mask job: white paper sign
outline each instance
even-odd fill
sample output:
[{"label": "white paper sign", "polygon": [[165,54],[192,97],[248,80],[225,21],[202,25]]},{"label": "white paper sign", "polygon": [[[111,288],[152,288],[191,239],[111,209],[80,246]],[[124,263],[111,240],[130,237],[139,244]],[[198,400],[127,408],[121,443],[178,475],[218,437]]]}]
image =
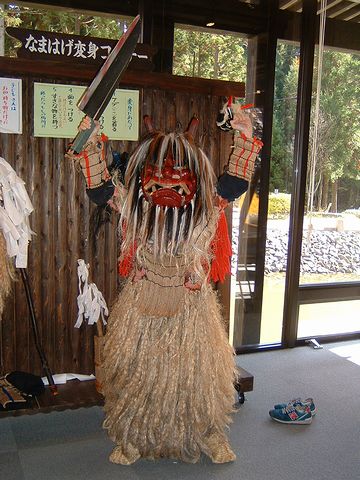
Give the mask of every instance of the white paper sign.
[{"label": "white paper sign", "polygon": [[[77,106],[79,100],[86,89],[84,86],[42,83],[34,82],[34,137],[75,138],[78,126],[84,116]],[[137,141],[139,129],[139,91],[133,90],[116,89],[111,99],[99,120],[101,130],[107,135],[110,140],[124,140]]]},{"label": "white paper sign", "polygon": [[0,132],[5,133],[9,133],[22,134],[22,79],[0,78]]}]

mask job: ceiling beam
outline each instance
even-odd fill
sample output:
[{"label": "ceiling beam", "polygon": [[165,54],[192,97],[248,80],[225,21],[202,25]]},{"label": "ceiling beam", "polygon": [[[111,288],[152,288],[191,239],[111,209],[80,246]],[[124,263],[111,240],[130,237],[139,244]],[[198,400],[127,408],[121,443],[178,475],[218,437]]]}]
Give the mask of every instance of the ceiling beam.
[{"label": "ceiling beam", "polygon": [[323,11],[327,11],[331,8],[344,1],[342,0],[331,0],[327,2],[325,8],[321,9],[321,7],[317,12],[317,14],[319,14],[323,12]]},{"label": "ceiling beam", "polygon": [[[360,7],[357,11],[350,13],[350,16],[349,14],[342,20],[348,21],[352,20],[360,15]],[[359,20],[360,22],[360,19]]]},{"label": "ceiling beam", "polygon": [[327,16],[330,18],[335,18],[342,14],[343,13],[357,6],[352,2],[342,2],[339,4],[334,9],[332,8],[331,7],[330,11]]},{"label": "ceiling beam", "polygon": [[280,0],[279,7],[281,9],[289,9],[295,5],[297,2],[298,4],[298,0],[282,0],[281,2]]}]

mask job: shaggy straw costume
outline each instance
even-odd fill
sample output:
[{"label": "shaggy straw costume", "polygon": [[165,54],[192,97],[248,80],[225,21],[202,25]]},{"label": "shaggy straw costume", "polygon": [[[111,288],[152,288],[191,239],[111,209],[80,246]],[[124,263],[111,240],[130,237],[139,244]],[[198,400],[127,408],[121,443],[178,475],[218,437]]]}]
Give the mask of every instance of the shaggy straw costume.
[{"label": "shaggy straw costume", "polygon": [[10,292],[11,288],[11,280],[9,260],[8,258],[5,240],[1,232],[0,235],[0,322],[4,307],[4,303],[7,296]]},{"label": "shaggy straw costume", "polygon": [[[195,145],[191,129],[183,134],[163,134],[150,128],[150,133],[131,156],[126,170],[125,185],[117,183],[114,191],[106,169],[99,167],[103,157],[94,151],[94,143],[78,158],[86,178],[90,198],[99,198],[99,187],[91,189],[90,183],[101,185],[105,201],[110,201],[121,213],[123,244],[120,272],[129,276],[110,314],[105,341],[103,372],[103,384],[106,418],[103,425],[116,445],[109,459],[114,463],[131,464],[141,457],[151,459],[166,457],[195,463],[203,452],[215,463],[234,461],[235,455],[230,448],[225,432],[233,409],[235,372],[234,353],[226,336],[216,296],[208,281],[217,240],[219,219],[222,212],[215,204],[215,177],[211,166],[203,151]],[[89,166],[94,165],[95,178],[86,176],[90,171]],[[98,152],[102,151],[102,141],[97,137]],[[182,172],[187,172],[188,183],[182,181]],[[191,193],[191,181],[196,178],[195,188]],[[247,181],[243,180],[242,191],[247,188]],[[249,166],[255,160],[253,154]],[[163,203],[165,197],[171,199]]]},{"label": "shaggy straw costume", "polygon": [[[236,459],[229,447],[224,433],[234,401],[234,356],[225,334],[215,293],[206,281],[200,291],[193,292],[185,287],[186,263],[176,267],[175,260],[184,261],[166,255],[161,262],[156,261],[150,251],[140,264],[149,274],[138,282],[129,281],[121,292],[109,318],[109,328],[106,335],[105,378],[104,386],[106,419],[104,425],[109,431],[110,437],[118,444],[111,456],[111,460],[117,463],[131,463],[141,456],[147,458],[170,457],[196,463],[202,451],[218,463]],[[194,253],[204,239],[214,233],[214,223],[202,231],[193,247]],[[190,255],[186,260],[192,262]]]}]

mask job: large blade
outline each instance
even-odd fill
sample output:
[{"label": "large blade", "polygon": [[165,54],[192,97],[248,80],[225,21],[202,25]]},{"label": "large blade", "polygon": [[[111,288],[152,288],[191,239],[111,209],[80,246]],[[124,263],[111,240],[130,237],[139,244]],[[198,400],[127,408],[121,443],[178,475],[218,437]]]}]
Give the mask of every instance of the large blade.
[{"label": "large blade", "polygon": [[116,88],[119,78],[129,64],[136,46],[141,28],[139,14],[133,21],[127,31],[119,40],[89,86],[80,99],[77,107],[92,119],[90,129],[79,132],[68,151],[80,152],[95,128],[95,123],[92,121],[99,119],[110,100]]},{"label": "large blade", "polygon": [[79,100],[78,107],[81,110],[93,119],[98,119],[104,111],[114,92],[119,78],[128,65],[131,59],[137,43],[141,27],[139,14],[131,24],[126,32],[119,40],[102,66],[90,85]]}]

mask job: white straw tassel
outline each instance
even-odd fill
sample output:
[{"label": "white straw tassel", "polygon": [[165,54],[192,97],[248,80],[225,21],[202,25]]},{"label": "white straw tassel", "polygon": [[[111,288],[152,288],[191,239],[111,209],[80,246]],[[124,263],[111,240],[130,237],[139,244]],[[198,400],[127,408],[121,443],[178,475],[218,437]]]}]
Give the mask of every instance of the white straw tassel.
[{"label": "white straw tassel", "polygon": [[164,212],[164,216],[163,221],[161,234],[160,253],[160,257],[163,257],[166,252],[166,244],[165,246],[166,240],[166,224],[167,218],[166,220],[168,209],[170,207],[165,207]]},{"label": "white straw tassel", "polygon": [[185,223],[187,210],[187,206],[185,206],[181,216],[179,232],[177,242],[177,247],[175,252],[176,254],[179,247],[179,246],[183,240],[183,236]]},{"label": "white straw tassel", "polygon": [[159,220],[161,209],[161,208],[158,204],[155,208],[155,220],[153,229],[154,243],[154,258],[156,258],[158,254],[159,248]]},{"label": "white straw tassel", "polygon": [[173,222],[172,229],[171,242],[170,255],[172,256],[174,251],[175,243],[176,242],[177,243],[179,239],[180,238],[175,238],[176,236],[177,229],[178,223],[178,219],[179,209],[175,207],[173,209]]},{"label": "white straw tassel", "polygon": [[79,328],[82,324],[85,318],[89,325],[92,325],[97,322],[100,316],[104,325],[107,325],[104,315],[108,316],[109,312],[103,296],[94,283],[88,283],[89,274],[88,267],[83,259],[79,259],[77,271],[79,282],[79,294],[77,298],[78,310],[78,317],[74,327]]}]

